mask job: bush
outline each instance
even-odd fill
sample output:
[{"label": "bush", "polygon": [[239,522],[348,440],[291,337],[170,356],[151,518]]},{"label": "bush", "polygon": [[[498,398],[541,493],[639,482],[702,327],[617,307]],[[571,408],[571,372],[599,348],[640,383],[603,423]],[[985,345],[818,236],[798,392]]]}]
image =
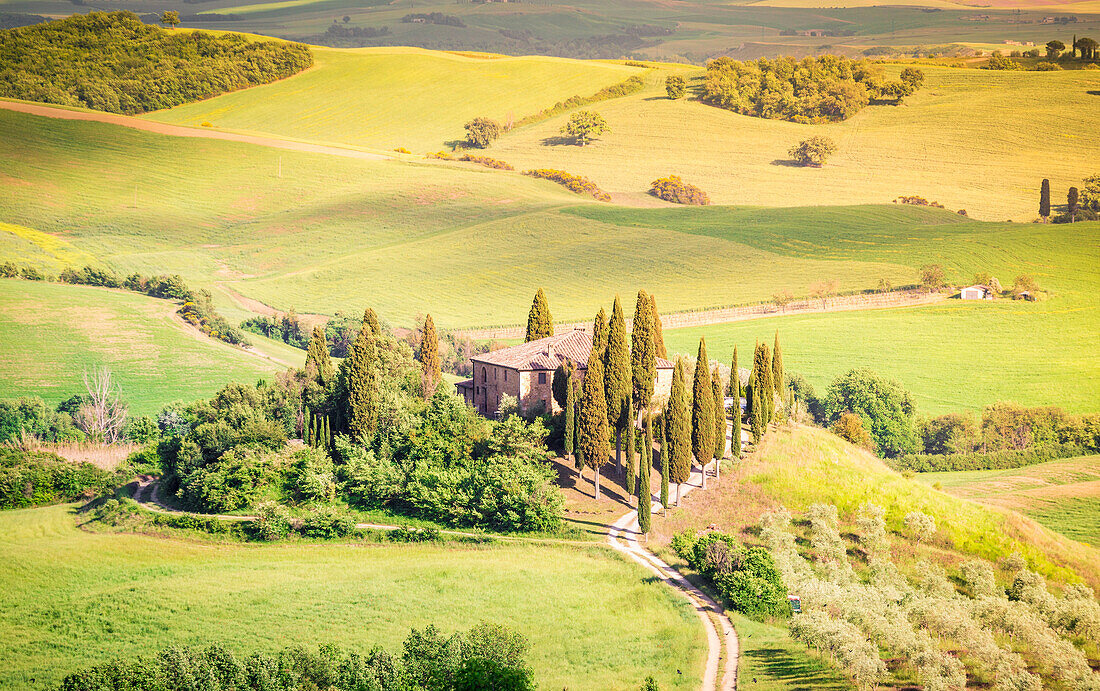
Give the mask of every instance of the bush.
[{"label": "bush", "polygon": [[286,507],[274,502],[264,502],[257,507],[257,518],[251,525],[254,534],[258,539],[266,541],[275,541],[283,539],[288,536],[291,530],[291,523],[289,511]]},{"label": "bush", "polygon": [[982,69],[995,70],[1022,70],[1020,64],[1011,58],[994,55],[989,58],[985,65],[981,66]]},{"label": "bush", "polygon": [[503,133],[503,129],[500,123],[488,118],[482,117],[477,117],[465,124],[465,128],[467,132],[466,141],[469,145],[478,148],[484,148],[488,146]]},{"label": "bush", "polygon": [[553,169],[535,169],[526,171],[522,174],[534,177],[554,181],[564,186],[575,193],[588,195],[600,201],[610,201],[610,195],[603,191],[593,182],[587,178],[562,171]]},{"label": "bush", "polygon": [[458,160],[476,163],[490,168],[510,171],[515,169],[512,165],[502,161],[488,157],[465,154]]},{"label": "bush", "polygon": [[1063,68],[1058,64],[1053,62],[1047,62],[1039,62],[1035,67],[1035,71],[1062,71]]},{"label": "bush", "polygon": [[829,156],[837,151],[837,147],[831,138],[820,136],[815,136],[801,142],[797,145],[788,150],[788,155],[802,166],[822,167]]},{"label": "bush", "polygon": [[356,526],[355,520],[349,515],[330,507],[322,507],[312,512],[304,518],[298,530],[304,537],[318,539],[329,539],[346,537],[354,531]]},{"label": "bush", "polygon": [[919,543],[925,542],[933,537],[936,531],[936,525],[934,517],[919,511],[911,511],[905,515],[904,521],[906,528],[912,536]]},{"label": "bush", "polygon": [[387,533],[387,539],[394,542],[410,543],[435,542],[441,540],[441,535],[438,529],[430,527],[426,528],[413,528],[406,526],[399,526],[399,527]]},{"label": "bush", "polygon": [[654,180],[651,184],[650,194],[666,201],[682,204],[697,205],[709,205],[710,201],[706,193],[696,186],[686,183],[677,175],[670,176]]},{"label": "bush", "polygon": [[678,99],[684,96],[686,88],[686,83],[683,77],[678,75],[671,75],[666,78],[665,87],[668,98],[673,99]]},{"label": "bush", "polygon": [[162,109],[291,76],[313,64],[312,55],[306,45],[280,41],[251,41],[237,33],[173,32],[145,24],[132,12],[94,12],[0,33],[0,63],[8,68],[0,72],[0,96],[132,115]]},{"label": "bush", "polygon": [[148,444],[159,440],[159,429],[156,422],[150,416],[140,416],[138,417],[129,417],[125,426],[123,435],[125,439],[134,443],[141,444]]},{"label": "bush", "polygon": [[857,446],[870,450],[875,448],[874,440],[864,427],[860,416],[848,411],[844,411],[830,429],[836,435]]},{"label": "bush", "polygon": [[73,501],[84,496],[98,494],[114,488],[118,483],[118,477],[89,463],[72,463],[52,453],[35,451],[25,451],[8,447],[0,447],[0,509],[22,508],[60,502]]},{"label": "bush", "polygon": [[672,545],[677,554],[710,581],[732,608],[752,618],[778,617],[789,615],[789,605],[786,598],[787,592],[771,554],[763,547],[747,547],[738,545],[734,537],[715,531],[697,537],[688,531],[674,537]]}]

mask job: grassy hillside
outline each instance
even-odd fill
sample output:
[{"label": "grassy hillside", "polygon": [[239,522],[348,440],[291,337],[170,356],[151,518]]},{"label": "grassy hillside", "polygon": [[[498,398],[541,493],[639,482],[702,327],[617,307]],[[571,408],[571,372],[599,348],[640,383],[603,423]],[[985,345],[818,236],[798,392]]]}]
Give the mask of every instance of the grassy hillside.
[{"label": "grassy hillside", "polygon": [[[1064,203],[1066,189],[1096,171],[1100,143],[1086,134],[1100,128],[1100,114],[1094,93],[1100,86],[1100,71],[1002,72],[922,66],[927,76],[924,88],[900,106],[870,106],[842,124],[805,125],[739,115],[689,99],[668,101],[658,83],[649,91],[596,106],[613,130],[586,148],[554,142],[566,115],[510,133],[492,148],[492,154],[522,167],[550,166],[590,177],[622,203],[644,203],[651,180],[675,173],[707,190],[713,203],[794,206],[890,202],[900,195],[919,195],[986,220],[1032,220],[1037,214],[1039,182],[1050,177],[1055,204]],[[823,169],[795,167],[790,163],[787,149],[813,134],[832,137],[839,150]]]},{"label": "grassy hillside", "polygon": [[1100,547],[1100,457],[1091,456],[1049,462],[1017,469],[980,471],[925,473],[916,476],[924,483],[940,486],[949,493],[986,504],[1011,509],[1029,516],[1048,528],[1095,547]]},{"label": "grassy hillside", "polygon": [[510,626],[530,639],[530,660],[541,688],[636,689],[652,673],[664,689],[693,689],[701,675],[705,645],[694,612],[670,589],[643,577],[643,571],[602,550],[548,546],[322,545],[217,545],[122,534],[89,533],[76,528],[68,506],[0,513],[0,574],[5,585],[0,600],[0,689],[46,689],[69,671],[110,658],[151,652],[172,644],[203,646],[216,641],[238,651],[280,649],[285,646],[330,643],[367,650],[377,643],[396,650],[411,628],[435,624],[448,633],[488,620]]},{"label": "grassy hillside", "polygon": [[146,116],[164,122],[197,126],[207,121],[219,128],[264,133],[287,137],[391,150],[400,146],[420,153],[441,149],[447,141],[465,139],[464,122],[481,115],[502,121],[517,120],[575,95],[587,96],[642,70],[618,65],[540,57],[505,58],[498,56],[474,57],[409,48],[387,48],[348,50],[315,48],[316,67],[302,74],[262,88],[229,94]]},{"label": "grassy hillside", "polygon": [[[100,365],[110,367],[133,414],[152,414],[168,402],[208,397],[227,382],[265,379],[286,367],[204,336],[175,317],[176,304],[128,292],[0,278],[0,398],[36,395],[54,404],[84,390],[82,372]],[[291,354],[276,352],[275,356],[287,357]]]}]

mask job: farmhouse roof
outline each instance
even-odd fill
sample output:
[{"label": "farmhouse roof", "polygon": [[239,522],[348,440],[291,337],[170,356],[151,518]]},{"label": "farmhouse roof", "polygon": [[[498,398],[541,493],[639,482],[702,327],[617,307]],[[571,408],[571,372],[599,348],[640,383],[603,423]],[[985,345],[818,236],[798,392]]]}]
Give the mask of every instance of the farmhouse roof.
[{"label": "farmhouse roof", "polygon": [[[585,369],[592,349],[592,336],[584,330],[575,329],[549,337],[471,357],[472,362],[490,364],[516,370],[555,370],[566,359],[572,360],[580,370]],[[662,358],[656,358],[657,369],[671,369],[674,365],[669,361]]]},{"label": "farmhouse roof", "polygon": [[982,284],[977,284],[968,286],[961,289],[961,291],[979,289],[985,292],[993,292],[993,290],[990,286]]}]

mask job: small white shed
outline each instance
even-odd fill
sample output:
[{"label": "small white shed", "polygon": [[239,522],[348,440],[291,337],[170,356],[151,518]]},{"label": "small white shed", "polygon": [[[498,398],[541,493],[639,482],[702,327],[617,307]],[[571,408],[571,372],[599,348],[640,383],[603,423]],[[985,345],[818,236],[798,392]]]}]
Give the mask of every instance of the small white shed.
[{"label": "small white shed", "polygon": [[960,290],[960,299],[965,300],[973,300],[992,299],[992,290],[989,286],[981,285],[971,285]]}]

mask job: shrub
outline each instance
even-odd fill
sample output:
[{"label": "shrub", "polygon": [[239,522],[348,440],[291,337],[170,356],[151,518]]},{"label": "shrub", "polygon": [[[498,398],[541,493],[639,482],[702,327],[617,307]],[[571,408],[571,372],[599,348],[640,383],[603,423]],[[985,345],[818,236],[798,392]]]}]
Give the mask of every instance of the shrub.
[{"label": "shrub", "polygon": [[257,507],[257,517],[252,526],[255,535],[258,539],[266,541],[276,541],[287,537],[291,530],[291,523],[289,511],[286,507],[274,502],[264,502]]},{"label": "shrub", "polygon": [[411,154],[412,152],[406,148],[404,147],[398,147],[394,149],[394,152],[404,154]]},{"label": "shrub", "polygon": [[28,451],[7,447],[0,447],[0,509],[22,508],[46,504],[75,500],[83,496],[97,494],[111,489],[118,484],[118,477],[89,463],[72,463],[52,453],[37,451]]},{"label": "shrub", "polygon": [[292,457],[292,465],[287,479],[291,486],[290,489],[296,498],[306,501],[330,502],[335,499],[337,485],[333,463],[324,449],[305,447],[295,451]]},{"label": "shrub", "polygon": [[505,162],[488,157],[465,154],[458,160],[476,163],[490,168],[509,171],[514,170],[513,166]]},{"label": "shrub", "polygon": [[139,444],[146,444],[157,441],[160,433],[156,422],[150,416],[141,416],[137,417],[128,417],[123,434],[124,438],[132,442]]},{"label": "shrub", "polygon": [[410,543],[431,542],[440,541],[441,535],[438,529],[430,527],[424,528],[413,528],[406,526],[399,526],[399,527],[387,533],[387,539],[394,542]]},{"label": "shrub", "polygon": [[711,532],[697,537],[688,531],[675,536],[672,546],[677,553],[712,583],[733,609],[753,618],[784,616],[790,612],[786,596],[787,592],[771,554],[763,548],[739,546],[734,537],[718,532]]},{"label": "shrub", "polygon": [[918,543],[922,543],[932,538],[936,531],[936,526],[935,519],[931,516],[919,511],[911,511],[905,515],[904,521],[906,528],[914,539],[916,539]]},{"label": "shrub", "polygon": [[545,120],[578,107],[613,98],[617,98],[641,91],[646,84],[640,75],[634,75],[621,82],[605,88],[587,97],[574,96],[534,115],[525,117],[518,122],[515,126],[524,126]]},{"label": "shrub", "polygon": [[858,415],[845,410],[830,429],[836,435],[857,446],[870,450],[875,449],[875,443],[869,432],[863,427],[862,418]]},{"label": "shrub", "polygon": [[39,397],[22,397],[24,398],[0,400],[0,443],[18,440],[25,434],[31,435],[40,440],[50,442],[83,441],[85,434],[75,427],[70,413],[53,411]]},{"label": "shrub", "polygon": [[219,513],[232,511],[249,506],[256,500],[262,487],[271,483],[272,478],[266,460],[261,453],[251,449],[240,448],[227,451],[216,463],[201,467],[181,476],[178,496],[190,507],[207,513]]},{"label": "shrub", "polygon": [[534,177],[554,181],[564,186],[575,193],[588,195],[600,201],[610,201],[610,195],[603,191],[593,182],[587,178],[562,171],[553,169],[535,169],[526,171],[522,174]]},{"label": "shrub", "polygon": [[673,99],[678,99],[684,96],[686,88],[686,83],[683,77],[679,75],[671,75],[666,78],[665,87],[668,98]]},{"label": "shrub", "polygon": [[675,203],[694,205],[709,205],[709,198],[705,192],[693,185],[686,183],[677,175],[670,176],[652,181],[649,193],[663,200]]},{"label": "shrub", "polygon": [[329,539],[346,537],[354,531],[356,524],[354,519],[349,515],[330,507],[322,507],[312,512],[303,519],[299,531],[304,537],[319,539]]},{"label": "shrub", "polygon": [[465,128],[467,132],[466,140],[469,145],[478,148],[484,148],[488,146],[503,133],[503,129],[500,123],[488,118],[482,117],[477,117],[465,124]]},{"label": "shrub", "polygon": [[982,69],[995,70],[1018,70],[1022,69],[1019,63],[1011,58],[995,55],[989,58],[985,65],[981,66]]},{"label": "shrub", "polygon": [[233,524],[213,516],[205,516],[187,513],[174,513],[168,514],[155,513],[151,515],[152,524],[176,529],[189,530],[217,535],[225,535],[231,533],[233,529]]},{"label": "shrub", "polygon": [[788,150],[788,155],[802,166],[819,167],[823,166],[829,156],[836,152],[836,145],[830,138],[822,136],[814,136],[801,142],[797,145]]},{"label": "shrub", "polygon": [[1045,62],[1039,62],[1035,67],[1035,71],[1062,71],[1063,68],[1058,64],[1053,62]]}]

